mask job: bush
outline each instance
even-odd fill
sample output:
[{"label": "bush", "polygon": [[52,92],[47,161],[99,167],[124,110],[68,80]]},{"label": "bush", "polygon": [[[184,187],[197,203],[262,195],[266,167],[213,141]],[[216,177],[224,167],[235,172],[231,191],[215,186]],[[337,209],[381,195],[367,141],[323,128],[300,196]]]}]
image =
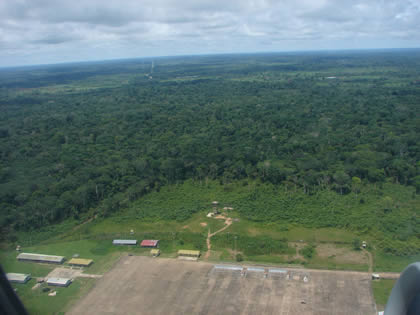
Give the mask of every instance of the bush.
[{"label": "bush", "polygon": [[304,247],[304,248],[300,250],[300,254],[304,256],[306,259],[310,259],[314,256],[316,252],[315,247],[317,247],[313,244],[310,244]]},{"label": "bush", "polygon": [[243,261],[243,256],[240,254],[236,254],[236,261],[239,262]]},{"label": "bush", "polygon": [[353,239],[352,243],[354,251],[355,250],[360,250],[361,248],[361,240],[359,238],[355,238],[356,239]]}]

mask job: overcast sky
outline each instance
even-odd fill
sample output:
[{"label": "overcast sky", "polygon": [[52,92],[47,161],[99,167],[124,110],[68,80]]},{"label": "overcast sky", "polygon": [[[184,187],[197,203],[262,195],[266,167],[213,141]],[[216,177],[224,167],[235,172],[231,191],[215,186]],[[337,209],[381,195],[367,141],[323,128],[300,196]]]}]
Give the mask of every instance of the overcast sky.
[{"label": "overcast sky", "polygon": [[385,48],[420,48],[420,0],[202,0],[0,0],[0,66],[52,63],[137,57],[194,54],[332,49]]}]

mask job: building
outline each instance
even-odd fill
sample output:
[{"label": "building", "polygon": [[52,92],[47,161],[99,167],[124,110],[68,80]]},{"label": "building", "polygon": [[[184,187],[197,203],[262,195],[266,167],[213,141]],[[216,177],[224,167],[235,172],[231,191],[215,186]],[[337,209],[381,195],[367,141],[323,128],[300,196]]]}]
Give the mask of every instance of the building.
[{"label": "building", "polygon": [[196,250],[179,250],[178,253],[178,257],[187,257],[198,258],[200,255],[200,251]]},{"label": "building", "polygon": [[71,279],[65,278],[59,278],[51,277],[53,278],[48,278],[46,282],[47,282],[48,285],[53,286],[57,286],[66,287],[70,285],[71,283]]},{"label": "building", "polygon": [[159,241],[160,240],[143,240],[140,245],[142,247],[154,247],[154,248],[158,247]]},{"label": "building", "polygon": [[60,264],[64,262],[65,257],[61,256],[45,255],[41,254],[29,253],[22,253],[17,256],[17,260],[24,261],[40,262],[45,263],[55,263]]},{"label": "building", "polygon": [[113,240],[113,245],[137,245],[137,240]]},{"label": "building", "polygon": [[94,262],[92,261],[94,260],[90,259],[73,258],[67,263],[74,266],[85,267],[87,267],[91,265]]},{"label": "building", "polygon": [[151,250],[150,252],[153,257],[156,257],[160,255],[160,250],[158,249],[151,249]]},{"label": "building", "polygon": [[7,273],[6,276],[9,281],[9,282],[25,284],[27,282],[31,279],[31,276],[29,274],[13,273]]},{"label": "building", "polygon": [[380,279],[380,275],[378,274],[373,273],[372,276],[372,280],[379,280]]}]

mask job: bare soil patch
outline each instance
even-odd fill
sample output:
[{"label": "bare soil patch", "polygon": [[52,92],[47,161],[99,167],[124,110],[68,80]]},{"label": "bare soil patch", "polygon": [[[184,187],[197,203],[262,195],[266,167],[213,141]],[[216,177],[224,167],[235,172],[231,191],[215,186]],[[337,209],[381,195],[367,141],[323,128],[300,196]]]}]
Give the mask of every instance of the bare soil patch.
[{"label": "bare soil patch", "polygon": [[[370,277],[368,273],[287,269],[288,276],[265,277],[261,274],[255,273],[241,277],[239,272],[215,272],[211,263],[182,261],[162,258],[154,259],[142,256],[124,256],[118,265],[100,279],[92,290],[77,303],[67,314],[227,314],[298,314],[303,315],[328,314],[375,314],[375,307],[370,285]],[[303,281],[305,275],[309,281]]]},{"label": "bare soil patch", "polygon": [[318,244],[316,248],[317,254],[319,257],[328,258],[332,258],[335,262],[339,263],[360,264],[369,264],[366,255],[361,251],[355,251],[350,249],[346,247],[338,247],[333,244]]},{"label": "bare soil patch", "polygon": [[202,222],[199,224],[203,227],[206,227],[207,225],[207,223],[206,222]]}]

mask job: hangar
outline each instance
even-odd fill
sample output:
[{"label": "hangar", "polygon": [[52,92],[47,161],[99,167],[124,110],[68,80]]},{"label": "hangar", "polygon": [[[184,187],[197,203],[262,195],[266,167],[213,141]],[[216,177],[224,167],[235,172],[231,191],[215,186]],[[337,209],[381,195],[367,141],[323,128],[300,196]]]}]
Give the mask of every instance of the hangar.
[{"label": "hangar", "polygon": [[137,240],[113,240],[113,245],[137,245]]},{"label": "hangar", "polygon": [[29,274],[15,273],[7,273],[6,276],[9,281],[9,282],[25,284],[27,282],[31,279],[31,276]]},{"label": "hangar", "polygon": [[40,262],[47,263],[55,263],[59,264],[63,263],[63,262],[65,258],[62,256],[47,255],[31,253],[22,253],[17,256],[17,260],[24,261]]}]

